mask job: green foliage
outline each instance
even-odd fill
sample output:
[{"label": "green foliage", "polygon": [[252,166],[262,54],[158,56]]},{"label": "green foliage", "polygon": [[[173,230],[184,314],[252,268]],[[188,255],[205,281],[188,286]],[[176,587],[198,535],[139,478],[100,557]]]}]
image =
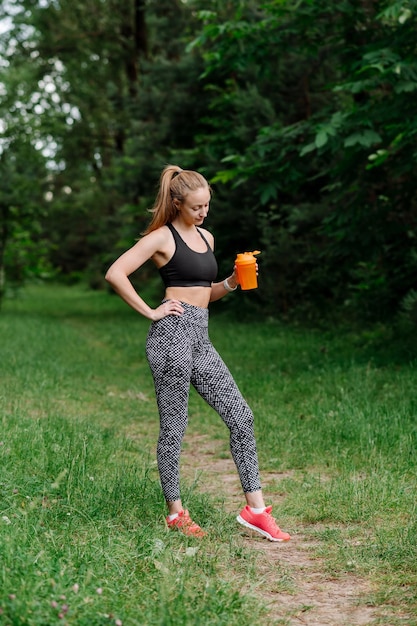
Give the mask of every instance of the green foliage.
[{"label": "green foliage", "polygon": [[5,275],[7,276],[9,287],[19,285],[28,278],[49,276],[53,271],[49,259],[49,255],[51,244],[42,229],[42,221],[45,217],[44,194],[47,187],[45,163],[41,156],[24,137],[19,137],[7,143],[0,155],[0,175],[2,182],[0,193],[0,303],[6,289]]},{"label": "green foliage", "polygon": [[[413,283],[416,267],[411,261],[416,217],[413,171],[415,162],[416,106],[415,15],[406,3],[385,3],[378,15],[372,7],[351,2],[324,11],[318,3],[270,3],[254,15],[248,10],[242,22],[240,3],[235,3],[235,14],[229,13],[227,24],[221,10],[201,17],[207,21],[202,34],[195,42],[204,50],[208,76],[217,84],[220,76],[224,85],[214,103],[229,131],[227,142],[233,153],[222,159],[226,167],[216,179],[239,186],[259,214],[251,220],[252,232],[263,236],[263,244],[270,254],[266,267],[269,305],[286,301],[290,308],[309,301],[322,308],[320,302],[338,302],[360,316],[382,317],[398,310],[399,302]],[[256,115],[263,108],[257,107],[250,127],[251,141],[236,144],[242,116],[241,104],[252,89],[254,79],[272,115],[262,123]],[[218,134],[213,132],[210,142],[218,145]],[[220,143],[219,160],[226,151]],[[281,258],[289,252],[289,262]],[[275,280],[283,272],[283,279]]]},{"label": "green foliage", "polygon": [[[47,198],[43,199],[45,218],[41,227],[51,242],[51,262],[64,278],[72,279],[87,270],[93,285],[100,286],[105,268],[121,248],[129,246],[144,228],[147,221],[146,209],[151,205],[159,172],[169,158],[172,144],[178,151],[188,147],[194,136],[189,120],[198,118],[199,112],[192,99],[195,93],[200,66],[181,55],[182,40],[172,38],[171,19],[175,14],[179,32],[184,24],[184,37],[189,27],[185,7],[180,11],[170,2],[161,3],[151,11],[146,10],[144,0],[133,0],[123,7],[109,1],[73,2],[63,1],[39,5],[23,0],[13,8],[9,5],[2,10],[14,14],[13,27],[4,39],[3,52],[8,67],[3,72],[7,103],[20,101],[21,121],[36,148],[47,156],[49,169]],[[5,118],[4,135],[13,137],[18,130],[12,115]],[[165,33],[165,42],[161,47],[161,33]]]},{"label": "green foliage", "polygon": [[414,332],[415,326],[417,323],[417,292],[415,289],[411,289],[402,300],[401,305],[399,320],[409,332]]},{"label": "green foliage", "polygon": [[[236,251],[262,248],[262,289],[252,297],[253,305],[266,314],[322,315],[332,309],[360,319],[384,319],[396,314],[413,285],[417,268],[414,247],[417,225],[414,174],[416,159],[417,109],[416,14],[414,1],[385,0],[375,3],[353,0],[328,6],[320,2],[214,0],[208,5],[200,0],[187,2],[130,0],[123,8],[112,0],[66,0],[40,4],[27,0],[2,4],[1,15],[13,18],[10,30],[2,37],[0,79],[4,97],[1,104],[3,147],[25,137],[35,162],[41,153],[49,176],[39,206],[42,218],[29,238],[43,241],[40,273],[49,273],[49,264],[68,281],[87,273],[91,284],[100,288],[105,268],[117,254],[130,245],[145,227],[160,171],[168,161],[204,172],[216,188],[208,226],[214,231],[221,273],[229,272]],[[33,267],[30,255],[21,257],[21,265]],[[8,251],[18,256],[13,239]]]}]

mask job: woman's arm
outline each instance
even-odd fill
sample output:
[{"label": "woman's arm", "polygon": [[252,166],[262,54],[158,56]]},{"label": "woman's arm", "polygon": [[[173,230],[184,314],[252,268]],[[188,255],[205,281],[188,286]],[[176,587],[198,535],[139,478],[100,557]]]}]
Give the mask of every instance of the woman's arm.
[{"label": "woman's arm", "polygon": [[[159,320],[167,315],[166,306],[162,305],[153,310],[137,293],[128,277],[156,254],[164,248],[165,238],[164,233],[161,229],[157,229],[142,238],[131,248],[123,254],[111,265],[106,274],[105,278],[120,297],[130,306],[136,311],[145,317],[153,321]],[[176,314],[176,312],[171,310],[169,314]]]},{"label": "woman's arm", "polygon": [[235,291],[239,283],[235,269],[233,274],[226,279],[220,282],[212,283],[210,302],[212,302],[220,299],[232,291]]}]

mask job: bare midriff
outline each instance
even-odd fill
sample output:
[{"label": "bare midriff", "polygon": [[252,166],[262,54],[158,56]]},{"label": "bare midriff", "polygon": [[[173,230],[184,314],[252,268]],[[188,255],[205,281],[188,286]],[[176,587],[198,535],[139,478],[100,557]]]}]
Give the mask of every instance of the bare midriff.
[{"label": "bare midriff", "polygon": [[207,308],[210,301],[211,291],[211,287],[192,286],[194,287],[167,287],[165,293],[165,299],[172,299],[181,301],[197,307]]}]

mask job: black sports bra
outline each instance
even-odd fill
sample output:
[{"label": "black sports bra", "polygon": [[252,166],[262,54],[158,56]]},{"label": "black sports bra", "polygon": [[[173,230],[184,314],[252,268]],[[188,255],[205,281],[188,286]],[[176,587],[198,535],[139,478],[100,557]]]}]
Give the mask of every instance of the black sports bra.
[{"label": "black sports bra", "polygon": [[218,268],[216,259],[210,246],[198,228],[198,232],[207,245],[207,251],[202,253],[193,251],[183,240],[172,224],[168,223],[166,225],[170,230],[174,238],[175,244],[175,253],[167,263],[158,269],[166,288],[175,286],[186,287],[197,286],[210,287],[217,275]]}]

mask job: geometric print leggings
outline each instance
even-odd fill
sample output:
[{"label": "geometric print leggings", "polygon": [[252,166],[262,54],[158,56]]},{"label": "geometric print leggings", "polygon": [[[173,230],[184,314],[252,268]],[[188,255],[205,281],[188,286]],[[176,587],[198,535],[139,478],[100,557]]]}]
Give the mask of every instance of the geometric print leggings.
[{"label": "geometric print leggings", "polygon": [[191,305],[187,303],[181,303],[185,312],[180,316],[171,315],[151,324],[146,343],[146,354],[153,376],[160,419],[160,429],[157,447],[157,461],[162,489],[166,501],[174,501],[180,499],[180,457],[182,441],[187,427],[190,384],[194,387],[204,400],[220,415],[230,432],[230,450],[238,472],[244,493],[253,492],[261,489],[254,429],[253,413],[244,399],[227,367],[211,343],[208,333],[208,309]]}]

